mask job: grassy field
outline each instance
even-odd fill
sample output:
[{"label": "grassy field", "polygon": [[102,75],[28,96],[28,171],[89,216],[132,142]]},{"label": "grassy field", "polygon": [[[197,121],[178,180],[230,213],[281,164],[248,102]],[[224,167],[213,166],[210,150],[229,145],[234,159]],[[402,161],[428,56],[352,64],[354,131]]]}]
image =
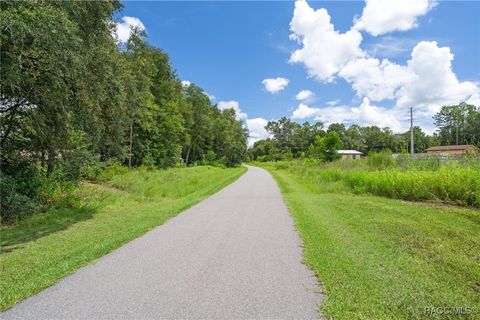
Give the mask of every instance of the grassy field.
[{"label": "grassy field", "polygon": [[309,160],[292,162],[285,161],[275,163],[275,167],[287,169],[291,172],[301,176],[313,184],[336,183],[346,191],[350,191],[359,194],[373,194],[392,198],[415,201],[425,201],[463,206],[480,208],[480,161],[474,161],[462,164],[450,163],[433,167],[426,167],[424,163],[408,164],[407,168],[399,166],[397,162],[382,156],[383,161],[373,162],[370,156],[368,161],[340,161],[324,164],[313,162]]},{"label": "grassy field", "polygon": [[320,280],[325,294],[325,299],[321,307],[323,313],[327,318],[344,319],[404,319],[459,318],[449,309],[450,314],[440,313],[442,309],[425,309],[435,307],[460,307],[465,319],[480,319],[480,210],[408,202],[365,194],[355,194],[339,179],[316,181],[317,173],[305,166],[300,170],[293,165],[261,164],[271,172],[279,184],[286,203],[294,217],[305,246],[305,261],[314,271]]},{"label": "grassy field", "polygon": [[53,284],[61,278],[139,236],[227,185],[244,173],[245,167],[226,169],[205,166],[199,167],[149,171],[145,169],[119,173],[105,172],[100,183],[84,183],[80,188],[80,195],[83,204],[79,208],[73,209],[60,208],[52,209],[45,213],[28,217],[14,227],[1,227],[0,284],[0,309],[5,310],[21,300]]}]

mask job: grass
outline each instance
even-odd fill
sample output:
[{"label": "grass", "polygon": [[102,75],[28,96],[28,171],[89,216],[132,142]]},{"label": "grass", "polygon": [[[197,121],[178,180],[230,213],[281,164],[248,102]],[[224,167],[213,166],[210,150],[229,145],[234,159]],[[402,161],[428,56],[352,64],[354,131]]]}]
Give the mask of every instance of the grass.
[{"label": "grass", "polygon": [[314,177],[316,173],[305,167],[301,170],[294,169],[295,164],[285,165],[261,164],[277,179],[286,203],[295,219],[297,228],[304,242],[305,263],[310,266],[320,280],[325,296],[321,309],[326,318],[345,319],[390,319],[459,318],[454,314],[432,314],[424,308],[439,307],[464,307],[464,319],[480,319],[480,210],[452,207],[434,207],[428,204],[414,203],[365,194],[354,194],[339,180],[318,182]]},{"label": "grass", "polygon": [[102,184],[84,183],[79,190],[84,205],[74,209],[62,208],[52,209],[45,213],[29,217],[12,227],[1,227],[0,282],[0,309],[5,310],[21,300],[40,291],[81,267],[108,253],[129,241],[143,234],[232,182],[244,173],[245,167],[226,169],[211,167],[193,167],[164,170],[136,170],[117,174],[111,173],[103,176]]},{"label": "grass", "polygon": [[452,164],[441,165],[435,169],[427,169],[410,166],[410,169],[403,169],[395,165],[372,167],[366,161],[339,161],[327,164],[309,163],[309,161],[281,162],[275,164],[276,168],[288,169],[298,175],[302,176],[314,184],[338,182],[342,185],[344,190],[360,194],[365,193],[383,196],[391,198],[415,201],[431,201],[463,206],[467,206],[480,208],[480,166]]}]

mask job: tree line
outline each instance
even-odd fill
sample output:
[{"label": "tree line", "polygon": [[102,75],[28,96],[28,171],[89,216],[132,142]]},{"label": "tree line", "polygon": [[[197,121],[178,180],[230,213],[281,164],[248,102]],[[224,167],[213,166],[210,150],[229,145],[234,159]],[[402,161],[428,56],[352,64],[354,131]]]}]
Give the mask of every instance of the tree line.
[{"label": "tree line", "polygon": [[[341,123],[334,123],[325,128],[322,122],[311,123],[307,122],[299,124],[285,117],[275,121],[269,121],[265,128],[271,138],[257,141],[248,151],[249,158],[253,160],[268,161],[282,160],[295,158],[312,157],[328,161],[337,158],[335,150],[342,149],[356,150],[365,153],[387,150],[395,153],[410,152],[410,131],[402,133],[395,133],[388,127],[382,128],[375,126],[360,126],[355,124],[348,127]],[[466,103],[462,103],[458,105],[446,105],[433,117],[436,130],[434,134],[428,135],[418,126],[413,127],[414,139],[414,153],[421,153],[431,146],[459,144],[472,144],[480,147],[480,108]]]},{"label": "tree line", "polygon": [[0,52],[1,56],[0,99],[1,142],[2,210],[14,210],[22,203],[38,201],[41,186],[46,180],[73,181],[86,177],[91,170],[105,163],[117,162],[124,165],[166,167],[207,163],[216,163],[227,166],[234,166],[243,162],[247,149],[247,133],[241,121],[236,119],[234,110],[219,110],[200,87],[193,84],[184,87],[171,65],[168,56],[164,51],[149,44],[143,31],[134,29],[127,43],[118,43],[113,35],[115,30],[114,16],[123,8],[119,1],[25,1],[0,1]]}]

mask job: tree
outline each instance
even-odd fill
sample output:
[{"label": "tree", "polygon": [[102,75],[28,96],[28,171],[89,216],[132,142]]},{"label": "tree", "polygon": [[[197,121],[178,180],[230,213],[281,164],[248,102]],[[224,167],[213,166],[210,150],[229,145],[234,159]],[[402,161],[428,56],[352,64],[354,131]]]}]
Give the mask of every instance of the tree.
[{"label": "tree", "polygon": [[[413,128],[414,138],[414,153],[423,153],[426,149],[434,144],[432,138],[428,136],[424,133],[420,127],[416,126]],[[401,151],[405,152],[410,151],[410,140],[411,138],[409,130],[401,135],[402,140]]]},{"label": "tree", "polygon": [[331,124],[330,124],[327,130],[327,132],[331,132],[333,131],[337,132],[341,140],[343,141],[346,133],[346,128],[344,124],[342,123],[333,123]]},{"label": "tree", "polygon": [[291,152],[293,156],[298,157],[301,153],[307,149],[309,145],[313,143],[316,136],[326,134],[323,130],[323,125],[320,121],[312,125],[306,122],[302,125],[291,121],[290,119],[284,117],[277,121],[269,121],[265,128],[273,137],[273,142],[278,148],[280,153],[287,153]]},{"label": "tree", "polygon": [[[56,164],[63,163],[66,155],[76,152],[78,137],[83,137],[84,144],[90,152],[96,152],[102,133],[102,118],[99,111],[103,106],[107,108],[123,102],[123,91],[119,89],[120,82],[112,81],[112,70],[122,70],[118,66],[116,46],[111,36],[111,17],[121,6],[118,1],[100,2],[58,2],[2,1],[0,17],[1,43],[1,110],[2,130],[1,141],[3,149],[2,160],[5,170],[22,160],[34,163],[38,161],[47,165],[49,173],[53,172]],[[79,156],[84,151],[78,150]]]},{"label": "tree", "polygon": [[364,152],[366,149],[365,141],[364,141],[362,129],[360,126],[354,124],[349,127],[346,131],[343,140],[344,148],[352,150],[356,150]]},{"label": "tree", "polygon": [[247,135],[242,122],[237,120],[233,110],[219,111],[201,89],[193,85],[184,89],[172,68],[167,53],[148,44],[145,32],[139,28],[133,29],[126,45],[117,43],[112,35],[115,27],[114,17],[122,6],[118,0],[96,1],[23,1],[0,1],[0,89],[0,131],[2,178],[6,176],[13,199],[31,199],[23,203],[35,203],[39,201],[38,191],[45,178],[61,183],[76,181],[86,175],[90,165],[98,169],[97,162],[114,160],[134,166],[149,165],[163,168],[176,165],[183,158],[187,165],[208,159],[231,166],[240,164],[245,157]]},{"label": "tree", "polygon": [[458,105],[450,105],[442,106],[441,110],[433,117],[435,125],[437,128],[436,132],[438,136],[439,141],[442,145],[461,144],[472,144],[480,146],[480,109],[472,105],[466,103],[462,103]]},{"label": "tree", "polygon": [[265,128],[273,137],[278,143],[281,149],[287,148],[292,148],[293,144],[293,140],[294,132],[301,126],[293,122],[289,119],[283,116],[280,120],[276,121],[269,121]]},{"label": "tree", "polygon": [[335,131],[329,131],[324,137],[317,135],[313,144],[309,148],[309,155],[312,157],[329,162],[338,159],[340,156],[337,151],[342,148],[343,144],[337,132]]},{"label": "tree", "polygon": [[188,143],[184,146],[183,151],[184,158],[187,165],[203,158],[206,154],[209,148],[211,136],[210,134],[211,128],[211,119],[209,114],[211,111],[211,103],[209,98],[203,91],[202,89],[192,84],[186,88],[185,92],[186,96],[186,107],[183,111],[188,139]]}]

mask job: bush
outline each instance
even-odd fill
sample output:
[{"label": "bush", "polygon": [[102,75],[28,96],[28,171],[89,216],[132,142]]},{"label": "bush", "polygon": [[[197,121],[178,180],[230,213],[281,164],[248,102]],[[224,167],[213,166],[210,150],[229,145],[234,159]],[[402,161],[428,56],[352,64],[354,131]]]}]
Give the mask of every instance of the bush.
[{"label": "bush", "polygon": [[258,156],[256,160],[256,161],[263,162],[267,162],[269,159],[268,155],[260,155],[262,156]]},{"label": "bush", "polygon": [[290,161],[278,161],[280,162],[275,162],[275,169],[280,170],[282,170],[287,169],[291,167],[293,163]]},{"label": "bush", "polygon": [[117,162],[112,162],[97,176],[97,180],[102,181],[106,181],[110,180],[113,176],[124,174],[128,172],[129,168]]},{"label": "bush", "polygon": [[44,178],[42,185],[38,188],[37,195],[38,200],[45,208],[53,206],[58,207],[68,207],[72,208],[77,206],[79,203],[79,199],[77,195],[77,183],[74,181],[63,180],[61,177],[61,173],[55,172],[49,176]]},{"label": "bush", "polygon": [[36,166],[23,163],[18,163],[15,167],[7,165],[0,175],[1,181],[0,185],[1,199],[0,203],[1,213],[1,223],[6,224],[18,222],[18,220],[28,215],[33,214],[46,209],[52,206],[67,207],[76,207],[79,203],[79,199],[77,195],[77,180],[72,180],[72,173],[69,166],[59,165],[49,174],[46,167]]},{"label": "bush", "polygon": [[379,170],[387,168],[395,167],[395,162],[393,159],[391,151],[387,150],[383,150],[385,151],[377,152],[369,152],[367,162],[370,168],[375,170]]},{"label": "bush", "polygon": [[0,194],[1,198],[0,205],[0,224],[17,222],[21,218],[35,211],[40,205],[33,199],[26,195],[20,193],[21,187],[13,178],[0,173]]}]

